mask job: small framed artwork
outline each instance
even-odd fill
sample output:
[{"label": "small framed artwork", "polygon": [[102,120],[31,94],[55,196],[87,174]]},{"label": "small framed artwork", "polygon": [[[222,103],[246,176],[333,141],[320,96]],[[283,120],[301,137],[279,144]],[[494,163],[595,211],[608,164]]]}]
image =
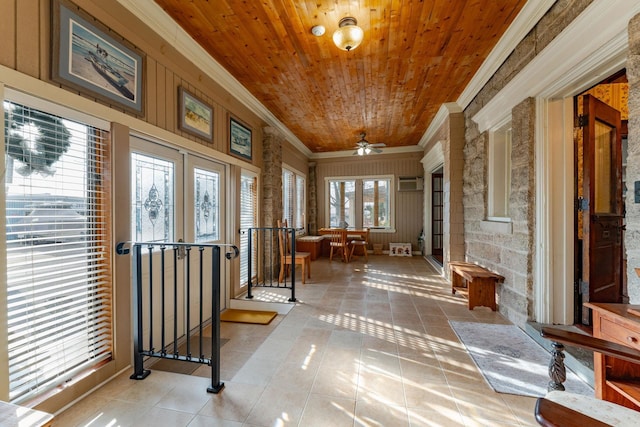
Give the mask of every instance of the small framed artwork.
[{"label": "small framed artwork", "polygon": [[179,117],[178,124],[180,129],[195,136],[200,137],[210,142],[213,140],[213,108],[187,90],[179,86]]},{"label": "small framed artwork", "polygon": [[230,138],[230,153],[234,155],[248,160],[252,160],[252,133],[251,129],[232,117],[230,119],[230,128],[229,132]]},{"label": "small framed artwork", "polygon": [[54,0],[53,5],[52,42],[52,80],[112,105],[116,105],[136,114],[144,115],[143,88],[144,56],[133,48],[126,46],[125,40],[119,40],[99,28],[98,23],[67,0]]}]

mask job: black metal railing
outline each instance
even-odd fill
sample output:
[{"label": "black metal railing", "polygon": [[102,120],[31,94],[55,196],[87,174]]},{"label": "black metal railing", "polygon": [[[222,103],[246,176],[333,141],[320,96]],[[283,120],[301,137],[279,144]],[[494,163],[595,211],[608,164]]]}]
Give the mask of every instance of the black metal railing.
[{"label": "black metal railing", "polygon": [[[144,368],[144,359],[151,357],[211,365],[211,386],[207,388],[208,392],[217,393],[225,386],[220,380],[220,313],[222,248],[226,248],[224,257],[229,260],[238,256],[238,247],[230,245],[206,244],[175,242],[150,243],[121,242],[117,246],[117,253],[121,255],[132,253],[132,264],[134,286],[133,303],[134,372],[130,378],[140,380],[150,375],[150,370]],[[211,350],[205,350],[204,328],[211,327]],[[145,350],[144,342],[148,342]]]},{"label": "black metal railing", "polygon": [[[296,246],[295,242],[296,228],[256,227],[240,229],[240,233],[248,235],[246,257],[248,283],[247,299],[253,298],[252,289],[257,288],[283,288],[291,290],[289,301],[296,302],[295,292],[296,280],[295,262],[290,268],[291,274],[290,280],[286,274],[281,274],[281,269],[287,268],[283,263],[283,253],[280,249],[281,245],[290,257],[295,260]],[[279,237],[285,240],[280,245]]]}]

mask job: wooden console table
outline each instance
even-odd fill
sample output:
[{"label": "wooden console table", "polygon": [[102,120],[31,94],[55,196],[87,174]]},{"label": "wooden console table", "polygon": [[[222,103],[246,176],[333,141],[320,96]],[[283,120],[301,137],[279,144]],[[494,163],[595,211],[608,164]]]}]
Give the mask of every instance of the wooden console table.
[{"label": "wooden console table", "polygon": [[452,288],[452,294],[460,293],[468,298],[468,309],[471,310],[477,306],[484,306],[489,307],[496,312],[495,284],[504,282],[504,277],[476,264],[465,262],[449,262],[451,274]]},{"label": "wooden console table", "polygon": [[[611,356],[607,356],[594,351],[594,368],[595,394],[597,398],[613,402],[640,411],[640,365]],[[604,303],[585,303],[584,306],[593,310],[593,336],[640,350],[640,305]]]}]

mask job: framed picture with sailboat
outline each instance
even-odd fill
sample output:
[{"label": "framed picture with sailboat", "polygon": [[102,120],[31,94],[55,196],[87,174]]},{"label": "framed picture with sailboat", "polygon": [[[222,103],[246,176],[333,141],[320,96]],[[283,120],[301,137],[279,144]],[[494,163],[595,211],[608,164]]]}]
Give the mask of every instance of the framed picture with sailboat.
[{"label": "framed picture with sailboat", "polygon": [[144,115],[143,82],[144,56],[134,48],[129,46],[127,41],[114,35],[106,29],[102,30],[99,23],[68,0],[54,0],[53,5],[52,42],[52,65],[51,76],[54,81],[114,106],[119,107],[139,115]]}]

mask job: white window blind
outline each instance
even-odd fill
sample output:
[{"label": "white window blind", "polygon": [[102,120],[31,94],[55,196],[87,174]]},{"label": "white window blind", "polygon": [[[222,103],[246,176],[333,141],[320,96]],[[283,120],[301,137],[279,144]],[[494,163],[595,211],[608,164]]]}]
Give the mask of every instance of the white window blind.
[{"label": "white window blind", "polygon": [[305,217],[306,207],[306,194],[305,177],[287,168],[283,168],[282,178],[283,198],[283,219],[286,219],[288,226],[301,230],[306,230],[306,221]]},{"label": "white window blind", "polygon": [[[240,228],[243,230],[257,226],[257,180],[255,176],[247,174],[244,171],[241,176],[240,207]],[[241,234],[240,239],[240,281],[242,287],[248,285],[248,256],[249,258],[248,246],[249,234],[246,232]],[[257,243],[254,238],[252,242],[252,263],[255,269],[257,261]]]},{"label": "white window blind", "polygon": [[306,201],[305,196],[305,178],[296,174],[296,194],[295,223],[297,228],[302,228],[306,229],[305,212]]},{"label": "white window blind", "polygon": [[295,203],[294,194],[294,180],[295,176],[293,172],[285,169],[282,176],[283,194],[283,218],[286,220],[289,227],[295,227],[296,225],[294,219],[294,209]]},{"label": "white window blind", "polygon": [[73,380],[75,375],[110,359],[112,352],[110,230],[107,220],[110,207],[105,180],[109,159],[107,132],[23,106],[5,102],[6,228],[7,319],[9,390],[10,401],[19,402]]}]

